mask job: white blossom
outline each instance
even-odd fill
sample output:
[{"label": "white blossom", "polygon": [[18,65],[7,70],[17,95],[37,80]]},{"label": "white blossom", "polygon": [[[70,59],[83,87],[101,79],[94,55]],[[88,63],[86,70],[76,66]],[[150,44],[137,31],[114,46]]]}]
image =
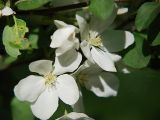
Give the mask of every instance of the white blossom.
[{"label": "white blossom", "polygon": [[52,48],[57,48],[56,51],[56,56],[62,55],[62,54],[71,49],[79,49],[79,42],[78,38],[75,37],[77,31],[78,33],[78,29],[75,26],[71,25],[69,25],[63,22],[64,21],[55,20],[54,22],[58,29],[55,31],[51,37],[51,41],[52,39],[50,46]]},{"label": "white blossom", "polygon": [[79,49],[79,42],[78,38],[75,37],[76,32],[78,32],[78,29],[74,26],[73,25],[69,25],[61,21],[55,20],[55,25],[57,26],[58,30],[55,31],[51,37],[52,40],[50,46],[52,48],[56,48],[55,55],[56,53],[55,62],[55,71],[58,73],[72,72],[76,70],[80,64],[82,60],[82,56],[80,52],[76,51]]},{"label": "white blossom", "polygon": [[5,7],[0,11],[2,16],[9,16],[15,13],[10,7],[7,6]]},{"label": "white blossom", "polygon": [[45,120],[50,118],[57,109],[58,105],[58,101],[59,97],[64,103],[71,105],[75,104],[78,101],[79,97],[79,92],[78,87],[74,79],[71,75],[67,74],[58,74],[53,70],[55,70],[52,64],[52,61],[48,60],[37,60],[39,61],[32,62],[29,66],[30,71],[38,73],[40,75],[30,75],[27,77],[21,80],[20,81],[15,87],[14,90],[15,95],[18,99],[22,101],[26,101],[31,102],[31,109],[34,115],[38,118]]},{"label": "white blossom", "polygon": [[103,97],[116,96],[117,94],[118,89],[119,85],[119,81],[116,75],[112,73],[104,71],[95,64],[93,64],[88,61],[87,60],[84,64],[79,67],[79,68],[73,75],[75,78],[76,79],[89,90],[93,92],[93,93],[99,97]]},{"label": "white blossom", "polygon": [[[119,40],[112,42],[112,40],[110,39],[105,39],[108,37],[100,34],[104,32],[103,28],[107,26],[103,26],[102,30],[99,29],[99,27],[101,23],[95,20],[91,20],[91,24],[88,24],[84,18],[81,15],[77,14],[76,13],[76,18],[80,29],[81,39],[82,42],[81,42],[80,46],[85,56],[90,62],[95,63],[103,69],[103,70],[108,71],[114,72],[116,71],[115,64],[113,64],[121,59],[121,57],[120,56],[112,53],[113,51],[108,48],[120,49],[121,50],[126,48],[134,42],[134,37],[130,32],[126,31],[122,34],[124,34],[124,39],[119,38]],[[117,35],[115,34],[119,34],[119,32],[114,34]],[[113,52],[118,52],[116,51],[115,51]],[[108,44],[107,46],[105,45]],[[97,26],[97,30],[96,28]],[[95,22],[92,22],[93,21]],[[114,35],[113,36],[114,38]]]},{"label": "white blossom", "polygon": [[86,115],[87,114],[81,113],[72,112],[70,113],[65,115],[55,120],[95,120],[91,118]]}]

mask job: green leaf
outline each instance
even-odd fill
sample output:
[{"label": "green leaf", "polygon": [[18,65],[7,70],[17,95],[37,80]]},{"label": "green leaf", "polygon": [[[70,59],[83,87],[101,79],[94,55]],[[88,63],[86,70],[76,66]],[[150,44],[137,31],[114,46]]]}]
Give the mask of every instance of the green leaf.
[{"label": "green leaf", "polygon": [[7,26],[4,28],[3,35],[3,43],[5,47],[6,51],[10,56],[15,57],[19,57],[17,56],[21,54],[19,50],[21,50],[28,49],[30,44],[28,40],[28,39],[25,38],[26,31],[27,33],[28,31],[28,27],[27,29],[26,25],[25,21],[24,21],[20,19],[16,19],[18,18],[14,17],[14,22],[15,22],[14,26],[10,27],[11,26]]},{"label": "green leaf", "polygon": [[6,26],[4,29],[3,34],[3,38],[2,36],[3,42],[3,43],[5,47],[6,52],[11,56],[16,58],[17,56],[21,54],[18,48],[17,48],[11,45],[13,44],[10,44],[16,40],[15,32],[14,34],[14,32],[12,28],[13,27]]},{"label": "green leaf", "polygon": [[51,1],[52,0],[20,0],[16,2],[15,5],[16,5],[18,9],[23,10],[30,10],[34,9],[39,8]]},{"label": "green leaf", "polygon": [[139,9],[136,17],[135,24],[138,31],[140,31],[147,28],[156,17],[160,12],[160,4],[156,2],[147,2],[143,4]]},{"label": "green leaf", "polygon": [[15,20],[15,26],[14,24],[13,29],[16,35],[16,40],[17,38],[16,42],[17,41],[16,45],[14,42],[13,45],[14,45],[18,47],[20,48],[18,49],[24,50],[28,48],[29,48],[30,43],[29,42],[27,38],[25,38],[25,34],[29,31],[26,25],[26,22],[24,20],[16,18],[14,18]]},{"label": "green leaf", "polygon": [[152,46],[155,46],[160,45],[160,32],[159,32],[155,39],[152,43]]},{"label": "green leaf", "polygon": [[15,24],[13,29],[16,31],[17,28],[18,36],[20,38],[24,38],[26,32],[27,33],[29,31],[27,27],[26,26],[26,22],[25,21],[21,19],[15,18],[16,24]]},{"label": "green leaf", "polygon": [[115,4],[113,0],[91,0],[90,3],[91,1],[89,8],[92,13],[96,16],[102,19],[106,19],[113,14],[111,13],[114,12],[115,8]]},{"label": "green leaf", "polygon": [[136,44],[135,47],[126,54],[123,59],[124,63],[129,66],[135,68],[142,68],[147,66],[150,60],[151,56],[149,55],[144,55],[143,51],[143,47],[144,39],[141,35],[137,34],[135,34],[135,40]]},{"label": "green leaf", "polygon": [[29,103],[25,102],[20,102],[18,99],[14,98],[11,103],[12,115],[13,120],[34,120],[34,118],[30,109]]}]

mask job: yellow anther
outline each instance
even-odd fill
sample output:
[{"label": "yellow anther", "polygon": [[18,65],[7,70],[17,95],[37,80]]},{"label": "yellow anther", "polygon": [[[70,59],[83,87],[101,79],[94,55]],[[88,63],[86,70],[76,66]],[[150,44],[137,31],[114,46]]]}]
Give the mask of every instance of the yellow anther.
[{"label": "yellow anther", "polygon": [[54,84],[56,80],[56,75],[55,75],[51,72],[45,75],[44,76],[45,80],[45,84],[50,86]]},{"label": "yellow anther", "polygon": [[98,47],[102,45],[102,40],[99,36],[95,38],[89,40],[89,44],[93,45],[94,46]]}]

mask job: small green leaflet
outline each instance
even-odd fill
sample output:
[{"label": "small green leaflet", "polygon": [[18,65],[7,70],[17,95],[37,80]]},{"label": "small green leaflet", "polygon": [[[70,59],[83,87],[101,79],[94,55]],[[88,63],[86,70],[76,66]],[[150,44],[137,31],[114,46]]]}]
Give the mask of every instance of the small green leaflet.
[{"label": "small green leaflet", "polygon": [[14,19],[15,23],[14,26],[10,27],[11,26],[6,25],[3,32],[3,38],[2,36],[3,42],[3,46],[4,44],[7,53],[11,56],[16,58],[17,56],[21,54],[19,50],[21,50],[28,49],[30,44],[27,38],[24,37],[26,33],[27,31],[28,33],[28,27],[27,29],[25,21],[21,20],[22,19],[17,19],[15,16]]},{"label": "small green leaflet", "polygon": [[16,2],[15,5],[16,5],[18,9],[23,10],[30,10],[35,9],[41,7],[51,1],[52,0],[20,0]]}]

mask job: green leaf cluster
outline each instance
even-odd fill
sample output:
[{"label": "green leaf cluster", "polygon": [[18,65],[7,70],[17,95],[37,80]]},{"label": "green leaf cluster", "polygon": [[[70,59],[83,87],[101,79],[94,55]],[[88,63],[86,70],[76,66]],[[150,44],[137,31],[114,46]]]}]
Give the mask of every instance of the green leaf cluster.
[{"label": "green leaf cluster", "polygon": [[16,18],[15,16],[14,18],[14,22],[15,22],[13,26],[6,25],[3,31],[3,38],[2,36],[4,47],[5,45],[6,52],[11,56],[17,58],[19,54],[20,55],[21,54],[20,50],[22,50],[29,49],[30,45],[30,43],[26,37],[25,39],[25,34],[29,31],[26,25],[26,22],[24,20]]},{"label": "green leaf cluster", "polygon": [[15,5],[16,5],[18,9],[23,10],[30,10],[39,8],[51,1],[52,0],[20,0],[16,2]]}]

